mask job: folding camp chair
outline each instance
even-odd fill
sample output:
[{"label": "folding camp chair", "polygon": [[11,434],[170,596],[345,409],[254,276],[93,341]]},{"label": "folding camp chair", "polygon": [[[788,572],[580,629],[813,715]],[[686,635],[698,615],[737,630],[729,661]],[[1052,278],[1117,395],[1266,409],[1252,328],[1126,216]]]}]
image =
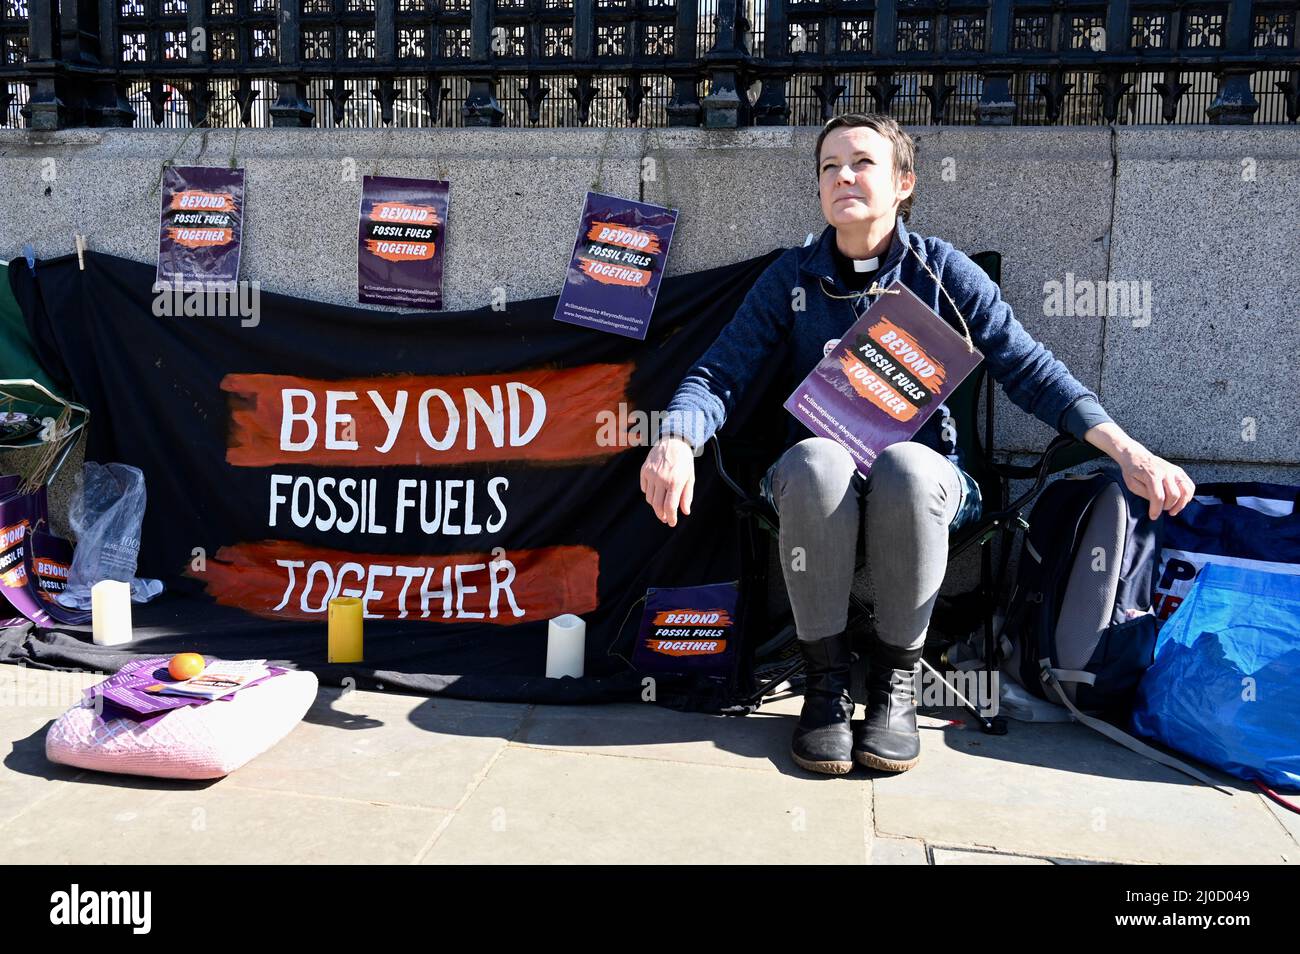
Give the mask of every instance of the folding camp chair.
[{"label": "folding camp chair", "polygon": [[[979,609],[984,631],[984,672],[992,674],[999,668],[992,625],[1016,532],[1029,526],[1023,514],[1050,476],[1101,455],[1099,451],[1066,435],[1057,436],[1032,464],[1014,465],[997,462],[993,454],[994,390],[983,361],[946,402],[957,427],[959,446],[967,471],[980,487],[984,508],[979,520],[951,535],[948,561],[975,546],[980,546],[980,586],[960,605]],[[772,506],[758,494],[749,492],[731,475],[724,463],[723,441],[728,444],[727,454],[742,460],[752,478],[746,482],[757,488],[757,478],[772,461],[770,444],[762,448],[738,440],[714,438],[713,453],[719,476],[738,498],[735,505],[743,525],[742,588],[747,637],[742,655],[742,671],[752,674],[752,690],[738,701],[737,711],[751,708],[803,670],[792,622],[774,630],[766,605],[770,571],[769,546],[779,535],[779,518]],[[971,257],[996,284],[1001,281],[1001,254],[986,250]],[[973,701],[964,706],[976,717],[984,731],[999,734],[1006,731],[1005,718],[984,716]],[[850,592],[850,631],[870,617],[870,607],[857,593]],[[1031,486],[1013,500],[1009,500],[1011,480],[1031,480]],[[1001,536],[1000,556],[996,573],[989,541]]]}]

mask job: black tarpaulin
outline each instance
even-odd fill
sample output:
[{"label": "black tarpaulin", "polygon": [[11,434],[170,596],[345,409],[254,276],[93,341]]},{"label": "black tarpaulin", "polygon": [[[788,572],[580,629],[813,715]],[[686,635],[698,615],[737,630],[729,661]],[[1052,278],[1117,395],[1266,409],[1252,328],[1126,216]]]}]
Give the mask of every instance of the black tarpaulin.
[{"label": "black tarpaulin", "polygon": [[[643,499],[637,479],[647,448],[631,444],[648,432],[681,378],[732,315],[776,253],[664,281],[646,342],[554,322],[555,296],[510,303],[505,308],[407,315],[331,305],[261,291],[255,315],[157,315],[181,302],[157,303],[152,265],[89,252],[82,272],[74,256],[9,267],[14,294],[23,309],[37,355],[55,382],[91,409],[86,459],[129,463],[144,471],[148,496],[138,573],[164,580],[168,591],[151,604],[133,606],[136,638],[126,653],[90,646],[88,627],[42,630],[26,626],[0,631],[0,660],[48,667],[114,670],[131,655],[197,651],[228,658],[260,657],[317,671],[324,681],[496,700],[586,703],[634,697],[641,681],[609,647],[628,647],[638,619],[636,602],[649,586],[684,586],[738,578],[738,539],[730,497],[707,456],[698,459],[694,512],[674,529],[661,525]],[[324,600],[332,592],[361,591],[376,619],[365,620],[365,665],[328,665]],[[572,611],[588,622],[585,679],[545,680],[546,619]],[[743,428],[751,414],[742,409],[728,425]]]}]

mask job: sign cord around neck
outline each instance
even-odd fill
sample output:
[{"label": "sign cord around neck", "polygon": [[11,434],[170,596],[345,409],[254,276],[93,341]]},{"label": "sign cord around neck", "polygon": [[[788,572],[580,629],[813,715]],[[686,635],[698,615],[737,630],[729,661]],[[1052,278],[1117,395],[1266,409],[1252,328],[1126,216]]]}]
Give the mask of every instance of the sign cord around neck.
[{"label": "sign cord around neck", "polygon": [[[969,352],[974,352],[973,341],[966,321],[962,313],[938,277],[914,248],[908,242],[908,248],[921,264],[947,299],[958,319],[961,325],[962,332]],[[898,294],[898,291],[882,288],[874,279],[870,288],[848,295],[838,295],[826,288],[824,278],[819,277],[823,292],[829,297],[835,299],[854,299],[855,305],[865,296],[884,294]]]}]

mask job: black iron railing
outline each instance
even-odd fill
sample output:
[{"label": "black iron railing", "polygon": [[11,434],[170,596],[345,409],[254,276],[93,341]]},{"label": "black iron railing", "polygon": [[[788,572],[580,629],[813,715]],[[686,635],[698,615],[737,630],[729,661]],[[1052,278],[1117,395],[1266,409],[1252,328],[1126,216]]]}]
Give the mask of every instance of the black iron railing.
[{"label": "black iron railing", "polygon": [[1300,112],[1297,0],[632,0],[0,0],[0,122],[46,130],[71,126],[262,125],[674,125],[720,127],[814,123],[849,108],[888,111],[911,123],[1295,122]]}]

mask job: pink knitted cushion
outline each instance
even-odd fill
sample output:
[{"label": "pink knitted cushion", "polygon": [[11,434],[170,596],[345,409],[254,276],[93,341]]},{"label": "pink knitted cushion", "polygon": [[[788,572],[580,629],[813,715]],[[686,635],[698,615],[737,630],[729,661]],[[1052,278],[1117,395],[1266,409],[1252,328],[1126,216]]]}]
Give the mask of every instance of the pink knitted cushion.
[{"label": "pink knitted cushion", "polygon": [[131,720],[118,718],[104,719],[95,714],[92,703],[86,700],[61,715],[47,731],[46,756],[54,762],[97,771],[182,779],[200,779],[226,776],[277,743],[300,721],[315,699],[318,683],[315,674],[305,671],[290,671],[238,692],[232,699],[173,710],[151,726],[145,727]]}]

